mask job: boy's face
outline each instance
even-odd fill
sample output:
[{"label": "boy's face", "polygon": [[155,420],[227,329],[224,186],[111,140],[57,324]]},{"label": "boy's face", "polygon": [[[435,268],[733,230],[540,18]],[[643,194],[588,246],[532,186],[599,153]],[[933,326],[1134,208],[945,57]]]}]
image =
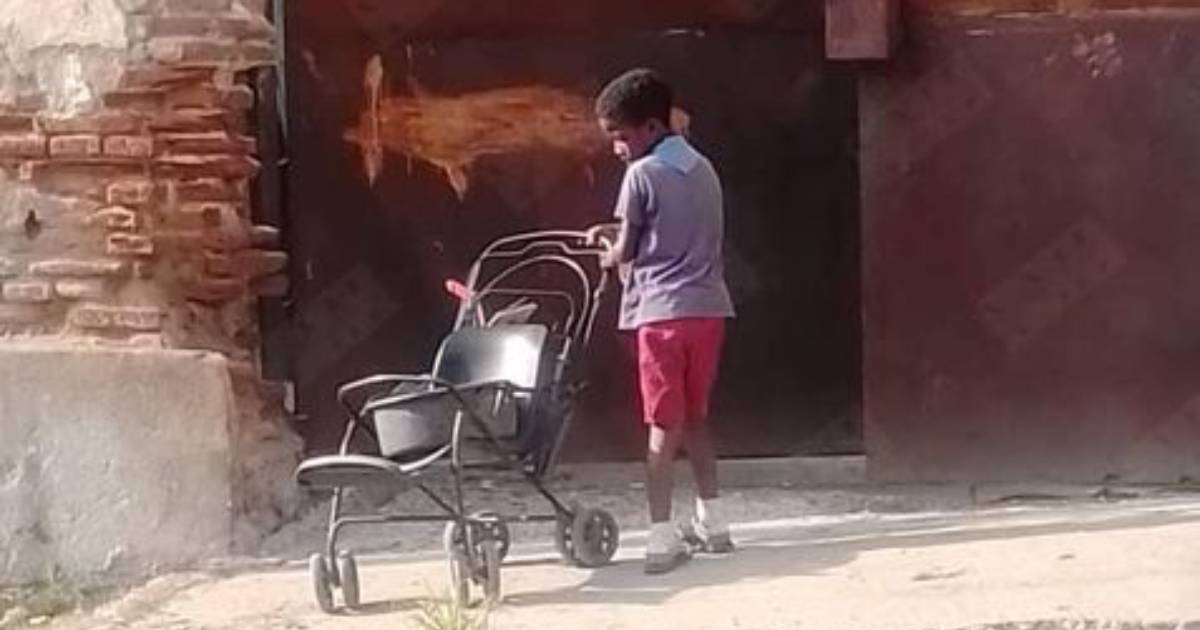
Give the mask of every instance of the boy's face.
[{"label": "boy's face", "polygon": [[611,142],[614,154],[625,162],[630,162],[638,159],[646,154],[654,144],[666,131],[662,123],[653,119],[638,125],[622,123],[603,117],[599,120],[600,127]]}]

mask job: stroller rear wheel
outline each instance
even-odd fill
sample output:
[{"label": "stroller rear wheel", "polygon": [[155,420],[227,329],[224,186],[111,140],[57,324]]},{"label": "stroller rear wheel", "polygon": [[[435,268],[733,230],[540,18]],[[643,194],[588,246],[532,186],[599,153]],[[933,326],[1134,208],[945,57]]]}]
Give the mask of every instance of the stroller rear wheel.
[{"label": "stroller rear wheel", "polygon": [[577,511],[572,526],[572,538],[577,564],[583,567],[592,568],[603,566],[610,562],[619,547],[619,529],[615,519],[608,511],[595,508],[589,508]]},{"label": "stroller rear wheel", "polygon": [[345,606],[351,609],[357,608],[361,604],[357,565],[354,555],[348,551],[344,551],[339,554],[337,564],[338,572],[340,577],[342,598]]}]

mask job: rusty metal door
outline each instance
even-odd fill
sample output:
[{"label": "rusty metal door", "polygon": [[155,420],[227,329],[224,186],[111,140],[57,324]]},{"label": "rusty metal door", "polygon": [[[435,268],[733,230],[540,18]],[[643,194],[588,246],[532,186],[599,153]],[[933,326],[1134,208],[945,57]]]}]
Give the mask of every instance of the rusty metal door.
[{"label": "rusty metal door", "polygon": [[[332,397],[337,383],[374,371],[424,371],[451,322],[455,305],[442,289],[443,279],[463,276],[473,255],[491,239],[511,232],[546,226],[582,227],[609,217],[621,171],[592,122],[590,98],[607,78],[637,64],[657,67],[675,82],[694,142],[713,159],[724,180],[727,195],[729,279],[741,315],[731,328],[715,409],[718,438],[726,455],[754,455],[859,450],[858,240],[855,83],[850,71],[824,63],[818,7],[787,8],[781,4],[743,1],[667,2],[650,14],[633,2],[526,2],[510,13],[484,2],[326,3],[308,0],[288,4],[286,59],[289,158],[285,234],[293,262],[291,369],[311,449],[329,449],[342,424]],[[613,329],[616,314],[609,304],[590,358],[592,378],[566,456],[577,459],[633,458],[642,450],[631,356]]]}]

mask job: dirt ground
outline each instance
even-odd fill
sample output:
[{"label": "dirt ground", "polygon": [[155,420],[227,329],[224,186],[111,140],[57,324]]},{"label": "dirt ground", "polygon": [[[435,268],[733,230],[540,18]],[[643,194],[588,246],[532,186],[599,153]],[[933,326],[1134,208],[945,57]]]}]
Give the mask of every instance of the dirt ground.
[{"label": "dirt ground", "polygon": [[[592,571],[561,565],[545,526],[514,526],[514,549],[503,571],[505,600],[487,614],[487,627],[502,630],[580,629],[753,628],[932,630],[936,628],[1043,629],[1142,628],[1200,630],[1200,495],[1155,493],[1121,500],[1025,498],[1025,503],[973,505],[967,495],[934,488],[801,489],[785,487],[737,488],[727,492],[740,550],[732,556],[702,557],[666,576],[645,576],[640,563],[646,531],[639,486],[606,489],[577,485],[566,489],[565,496],[615,512],[622,526],[622,547],[613,565]],[[359,553],[363,608],[325,616],[314,604],[303,558],[320,545],[326,516],[320,506],[267,541],[261,557],[215,561],[207,570],[164,576],[96,609],[47,621],[42,626],[65,630],[303,629],[396,630],[417,627],[418,608],[445,593],[448,569],[439,544],[441,526],[396,526],[360,531],[346,540]],[[476,483],[472,487],[488,506],[534,506],[536,496],[510,486]],[[411,495],[393,500],[391,508],[413,508]]]}]

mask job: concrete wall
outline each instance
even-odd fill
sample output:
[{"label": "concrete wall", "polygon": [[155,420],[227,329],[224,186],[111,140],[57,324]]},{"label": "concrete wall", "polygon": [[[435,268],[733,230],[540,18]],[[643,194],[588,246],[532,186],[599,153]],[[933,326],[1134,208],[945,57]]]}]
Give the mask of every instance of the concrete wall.
[{"label": "concrete wall", "polygon": [[233,392],[225,358],[207,352],[68,348],[62,344],[8,343],[0,348],[0,583],[32,581],[65,576],[86,581],[137,574],[228,552],[233,529]]},{"label": "concrete wall", "polygon": [[1200,252],[1195,245],[1200,147],[1196,71],[1200,66],[1200,11],[921,19],[909,23],[907,46],[896,60],[865,74],[860,85],[863,200],[865,435],[872,476],[890,480],[1099,480],[1105,477],[1167,482],[1200,477]]}]

